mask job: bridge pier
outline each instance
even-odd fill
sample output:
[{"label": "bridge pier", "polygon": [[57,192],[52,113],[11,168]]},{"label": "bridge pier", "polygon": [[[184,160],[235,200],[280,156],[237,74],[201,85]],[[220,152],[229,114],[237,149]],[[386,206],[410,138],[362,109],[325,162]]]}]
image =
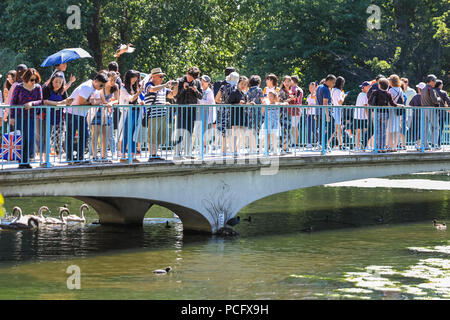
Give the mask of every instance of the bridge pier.
[{"label": "bridge pier", "polygon": [[116,224],[134,226],[142,226],[144,217],[147,212],[153,204],[149,201],[140,199],[124,198],[100,197],[74,197],[92,206],[96,210],[99,215],[99,220],[100,224]]}]

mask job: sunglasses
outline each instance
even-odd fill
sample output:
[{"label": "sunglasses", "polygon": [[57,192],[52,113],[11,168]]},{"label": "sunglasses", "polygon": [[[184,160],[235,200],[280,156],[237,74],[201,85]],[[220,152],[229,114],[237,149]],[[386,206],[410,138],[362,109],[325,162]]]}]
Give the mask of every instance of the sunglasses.
[{"label": "sunglasses", "polygon": [[30,78],[29,82],[35,82],[38,80],[35,78],[31,79]]}]

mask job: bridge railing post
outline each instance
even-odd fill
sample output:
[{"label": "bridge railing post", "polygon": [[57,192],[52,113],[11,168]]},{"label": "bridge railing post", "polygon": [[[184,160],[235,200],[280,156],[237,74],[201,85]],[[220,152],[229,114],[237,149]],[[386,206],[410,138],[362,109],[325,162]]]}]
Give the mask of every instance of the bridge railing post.
[{"label": "bridge railing post", "polygon": [[[128,134],[127,141],[128,139],[128,160],[129,164],[132,164],[133,161],[132,156],[132,139],[133,137],[131,136],[132,132],[132,119],[133,115],[132,112],[133,110],[131,106],[128,106],[128,116],[127,123],[128,121],[128,126],[127,130]],[[124,153],[125,151],[126,150],[121,151]]]},{"label": "bridge railing post", "polygon": [[51,127],[51,123],[50,119],[51,115],[51,107],[45,107],[46,109],[46,119],[45,117],[46,125],[46,133],[45,131],[46,137],[46,157],[45,162],[46,160],[45,167],[50,168],[51,166],[50,162],[51,150],[51,134],[50,134],[52,129]]},{"label": "bridge railing post", "polygon": [[269,119],[268,114],[269,114],[268,110],[268,106],[266,106],[265,109],[265,130],[265,146],[266,144],[265,152],[265,156],[268,157],[269,155],[269,121],[273,119]]},{"label": "bridge railing post", "polygon": [[378,109],[376,108],[374,108],[374,120],[373,118],[374,126],[374,153],[377,154],[378,152]]},{"label": "bridge railing post", "polygon": [[422,108],[420,108],[421,120],[420,126],[421,134],[420,133],[421,139],[421,152],[425,152],[424,141],[424,109]]},{"label": "bridge railing post", "polygon": [[321,128],[321,137],[322,151],[322,155],[325,155],[326,153],[326,132],[326,124],[325,126],[326,120],[326,108],[323,107],[321,110],[322,114]]},{"label": "bridge railing post", "polygon": [[204,143],[204,134],[205,130],[204,129],[205,125],[204,120],[204,108],[206,108],[202,106],[201,109],[201,144],[199,148],[200,148],[201,160],[204,160],[204,147],[203,149]]}]

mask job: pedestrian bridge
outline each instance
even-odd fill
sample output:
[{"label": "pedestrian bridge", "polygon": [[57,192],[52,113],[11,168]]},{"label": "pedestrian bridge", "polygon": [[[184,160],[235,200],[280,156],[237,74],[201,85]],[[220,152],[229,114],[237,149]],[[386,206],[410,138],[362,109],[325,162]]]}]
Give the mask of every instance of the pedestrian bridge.
[{"label": "pedestrian bridge", "polygon": [[346,181],[404,174],[446,170],[450,170],[450,152],[402,152],[401,153],[383,154],[368,153],[337,155],[339,154],[268,157],[242,158],[208,162],[198,160],[132,164],[117,164],[39,168],[27,171],[12,169],[0,171],[0,192],[6,197],[24,197],[65,196],[77,198],[91,205],[98,213],[101,224],[141,225],[148,209],[155,204],[168,208],[181,218],[184,230],[214,233],[222,227],[227,220],[237,215],[240,210],[253,202],[271,195],[298,189]]}]

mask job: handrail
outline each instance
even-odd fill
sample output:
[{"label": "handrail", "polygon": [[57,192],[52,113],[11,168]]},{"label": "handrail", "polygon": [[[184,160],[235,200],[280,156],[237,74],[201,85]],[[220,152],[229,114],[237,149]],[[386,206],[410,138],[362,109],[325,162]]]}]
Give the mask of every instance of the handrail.
[{"label": "handrail", "polygon": [[[379,152],[405,150],[424,152],[431,148],[450,148],[450,107],[382,107],[346,105],[342,106],[290,105],[233,105],[215,104],[208,105],[112,105],[112,113],[103,111],[110,108],[104,105],[54,106],[41,105],[32,107],[29,112],[24,112],[24,106],[0,105],[0,118],[6,109],[10,110],[8,122],[0,121],[0,169],[8,168],[17,163],[16,158],[20,158],[21,164],[37,164],[48,167],[55,165],[81,163],[85,161],[116,161],[130,164],[139,160],[193,158],[204,160],[208,158],[223,159],[230,156],[239,157],[286,155],[290,154],[299,155],[307,153],[330,154],[334,152]],[[22,140],[22,146],[15,140]],[[67,109],[77,109],[75,113]],[[165,110],[152,112],[152,109]],[[36,117],[25,118],[30,114]],[[43,119],[41,113],[48,115]]]}]

